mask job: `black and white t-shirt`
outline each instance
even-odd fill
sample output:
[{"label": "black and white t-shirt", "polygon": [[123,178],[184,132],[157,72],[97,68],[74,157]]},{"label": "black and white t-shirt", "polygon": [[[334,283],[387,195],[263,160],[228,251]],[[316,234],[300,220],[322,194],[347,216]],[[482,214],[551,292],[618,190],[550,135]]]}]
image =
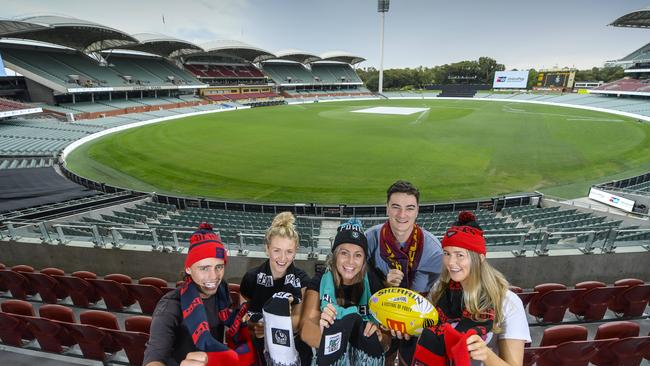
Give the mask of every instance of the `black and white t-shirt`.
[{"label": "black and white t-shirt", "polygon": [[248,299],[248,311],[261,313],[263,305],[277,292],[284,292],[291,293],[294,298],[294,304],[302,301],[301,289],[307,286],[310,279],[306,272],[299,268],[295,267],[293,263],[289,266],[285,275],[279,279],[274,279],[270,268],[269,259],[262,264],[262,265],[247,272],[242,279],[240,287],[240,291],[241,295]]}]

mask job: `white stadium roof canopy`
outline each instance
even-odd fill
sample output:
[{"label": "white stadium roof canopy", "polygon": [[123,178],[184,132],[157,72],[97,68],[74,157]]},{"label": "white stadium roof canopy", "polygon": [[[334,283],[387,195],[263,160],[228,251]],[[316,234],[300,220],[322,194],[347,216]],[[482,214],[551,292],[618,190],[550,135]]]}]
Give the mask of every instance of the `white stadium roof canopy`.
[{"label": "white stadium roof canopy", "polygon": [[321,58],[315,54],[300,50],[291,49],[284,50],[278,51],[274,54],[277,56],[277,59],[284,60],[299,62],[299,63],[306,64],[311,62],[320,60]]},{"label": "white stadium roof canopy", "polygon": [[162,34],[152,33],[139,33],[131,35],[140,43],[119,47],[122,49],[133,50],[157,55],[165,57],[176,57],[204,51],[202,48],[195,44],[176,38],[167,36]]},{"label": "white stadium roof canopy", "polygon": [[219,40],[217,41],[208,42],[200,45],[204,52],[199,52],[188,55],[188,57],[199,56],[221,55],[234,56],[245,60],[249,62],[260,62],[265,60],[278,58],[274,54],[266,50],[256,47],[255,47],[243,42],[234,40]]},{"label": "white stadium roof canopy", "polygon": [[326,52],[320,55],[321,59],[320,61],[331,61],[342,62],[347,63],[353,65],[365,61],[366,59],[362,57],[354,55],[350,53],[343,51],[329,51],[331,52]]},{"label": "white stadium roof canopy", "polygon": [[100,51],[106,49],[118,48],[138,43],[137,39],[126,33],[100,24],[71,17],[55,16],[46,15],[29,17],[17,20],[0,20],[0,37],[8,37],[32,40],[64,46],[78,50],[85,53]]},{"label": "white stadium roof canopy", "polygon": [[643,9],[637,10],[624,15],[615,20],[608,25],[619,27],[645,28],[650,28],[650,7]]}]

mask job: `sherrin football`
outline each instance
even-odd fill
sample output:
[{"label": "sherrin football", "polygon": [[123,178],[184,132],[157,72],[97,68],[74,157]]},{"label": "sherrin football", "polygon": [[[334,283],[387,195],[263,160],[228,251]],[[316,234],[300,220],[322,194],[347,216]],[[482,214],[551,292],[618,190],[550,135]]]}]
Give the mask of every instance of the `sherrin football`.
[{"label": "sherrin football", "polygon": [[419,336],[422,332],[424,328],[434,326],[438,321],[438,314],[434,306],[423,296],[418,293],[408,289],[396,287],[391,287],[379,291],[373,294],[369,302],[369,310],[372,316],[386,328],[415,336]]}]

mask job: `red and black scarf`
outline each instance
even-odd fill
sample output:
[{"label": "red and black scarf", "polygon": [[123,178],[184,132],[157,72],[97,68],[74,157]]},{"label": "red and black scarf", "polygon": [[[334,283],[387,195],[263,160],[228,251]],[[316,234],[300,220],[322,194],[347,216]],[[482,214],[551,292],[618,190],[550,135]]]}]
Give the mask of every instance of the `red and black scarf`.
[{"label": "red and black scarf", "polygon": [[247,366],[253,363],[252,345],[247,337],[247,328],[242,325],[243,316],[247,313],[246,303],[236,312],[231,309],[229,294],[226,283],[221,283],[215,296],[218,317],[228,328],[226,332],[226,341],[233,346],[234,350],[215,339],[211,333],[204,304],[201,298],[196,284],[188,277],[180,288],[180,295],[182,314],[183,318],[182,323],[188,331],[196,348],[208,354],[208,365],[232,365]]},{"label": "red and black scarf", "polygon": [[438,302],[436,308],[438,312],[439,322],[436,326],[425,329],[418,340],[412,362],[413,366],[425,365],[438,366],[446,366],[451,360],[455,366],[470,366],[470,359],[466,343],[467,338],[475,333],[485,340],[488,334],[492,329],[495,311],[491,310],[481,316],[480,320],[474,320],[463,304],[463,289],[459,282],[450,281],[447,289]]},{"label": "red and black scarf", "polygon": [[412,283],[422,255],[424,243],[424,235],[422,229],[415,223],[412,231],[403,249],[395,237],[390,227],[389,221],[382,226],[380,233],[380,255],[383,260],[387,262],[390,268],[400,270],[404,275],[401,283],[399,287],[411,288]]}]

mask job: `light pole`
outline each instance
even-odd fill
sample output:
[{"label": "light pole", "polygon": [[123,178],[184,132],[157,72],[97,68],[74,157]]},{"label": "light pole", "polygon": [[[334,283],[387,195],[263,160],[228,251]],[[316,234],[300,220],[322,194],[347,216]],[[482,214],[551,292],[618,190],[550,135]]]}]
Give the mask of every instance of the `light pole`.
[{"label": "light pole", "polygon": [[383,90],[383,70],[384,48],[384,33],[385,13],[388,12],[390,0],[378,0],[378,11],[381,16],[380,41],[380,61],[379,74],[378,93],[382,94]]}]

